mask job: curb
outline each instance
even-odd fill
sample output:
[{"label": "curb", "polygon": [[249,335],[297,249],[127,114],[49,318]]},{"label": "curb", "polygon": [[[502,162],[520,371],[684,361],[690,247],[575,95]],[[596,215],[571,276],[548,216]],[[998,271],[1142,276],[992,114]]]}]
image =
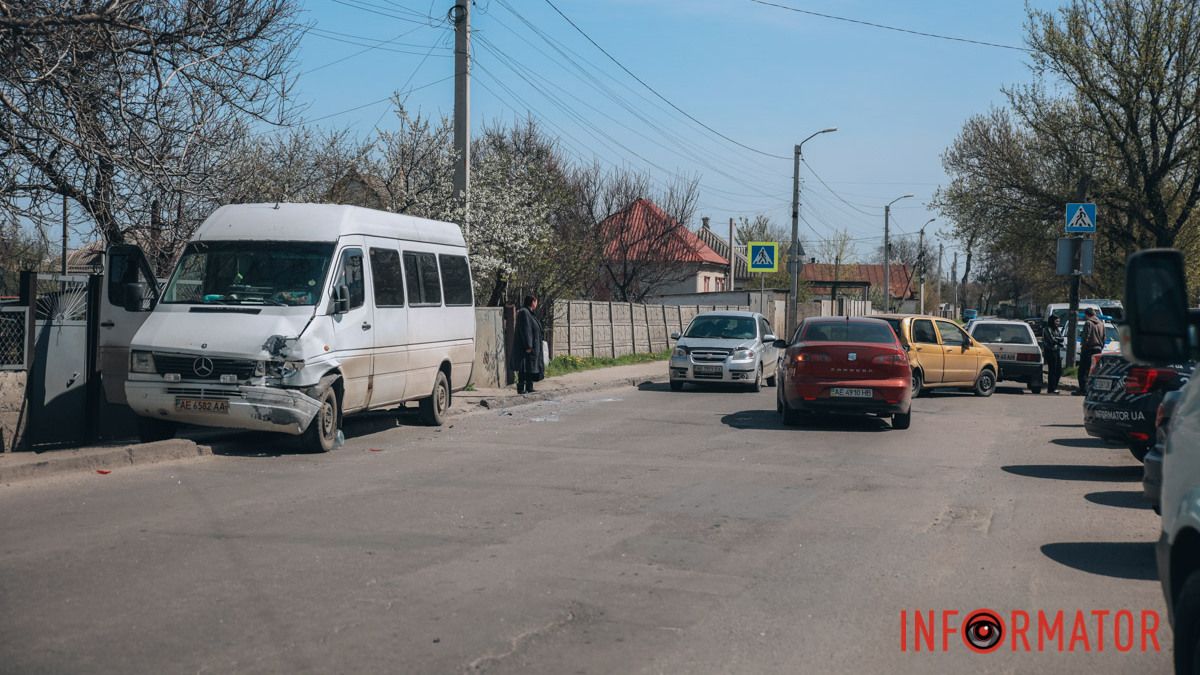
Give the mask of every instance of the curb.
[{"label": "curb", "polygon": [[[40,461],[25,461],[19,464],[6,466],[4,456],[0,456],[0,484],[8,483],[60,474],[96,470],[110,470],[131,466],[213,455],[211,448],[186,439],[172,439],[163,441],[107,448],[51,451],[38,455]],[[18,458],[27,453],[12,453]]]},{"label": "curb", "polygon": [[464,410],[463,414],[481,410],[499,410],[547,400],[553,400],[562,396],[585,393],[629,386],[635,387],[645,383],[661,384],[668,382],[666,375],[647,377],[632,377],[572,387],[568,387],[540,392],[535,391],[532,395],[515,395],[502,398],[488,398],[480,399],[474,408]]}]

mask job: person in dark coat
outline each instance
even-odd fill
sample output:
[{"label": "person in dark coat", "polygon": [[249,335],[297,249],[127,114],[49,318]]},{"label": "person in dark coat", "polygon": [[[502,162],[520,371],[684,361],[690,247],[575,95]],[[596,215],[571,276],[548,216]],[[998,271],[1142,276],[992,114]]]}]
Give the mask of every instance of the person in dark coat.
[{"label": "person in dark coat", "polygon": [[513,347],[510,357],[510,368],[517,373],[517,389],[519,394],[533,393],[533,383],[542,379],[544,375],[543,353],[542,349],[543,339],[542,326],[533,313],[539,303],[535,296],[525,296],[523,306],[516,313]]},{"label": "person in dark coat", "polygon": [[1042,328],[1042,348],[1048,368],[1047,393],[1052,394],[1057,394],[1062,370],[1062,360],[1061,349],[1065,344],[1060,325],[1060,321],[1058,315],[1052,315]]}]

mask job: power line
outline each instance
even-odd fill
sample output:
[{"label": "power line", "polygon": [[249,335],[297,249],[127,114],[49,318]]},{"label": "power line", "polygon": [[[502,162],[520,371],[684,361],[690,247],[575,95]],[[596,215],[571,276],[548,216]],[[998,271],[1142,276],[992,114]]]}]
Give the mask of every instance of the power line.
[{"label": "power line", "polygon": [[676,105],[640,78],[600,45],[568,17],[550,0],[545,0],[548,5],[561,17],[594,46],[627,74],[634,79],[660,99],[695,123],[712,133],[733,144],[761,155],[781,159],[790,159],[790,157],[762,151],[731,138],[702,122]]},{"label": "power line", "polygon": [[[318,117],[302,121],[298,125],[305,125],[342,115],[362,109],[371,107],[392,99],[395,94],[394,93],[386,97],[374,101],[359,105],[343,110]],[[406,95],[427,88],[454,78],[453,74],[413,88],[402,93]]]},{"label": "power line", "polygon": [[[353,53],[325,63],[303,72],[302,75],[306,75],[357,57],[371,51],[384,49],[386,45],[395,43],[401,38],[422,28],[419,26],[413,29],[397,35],[387,41],[380,41],[373,45],[367,46],[363,49]],[[315,36],[333,40],[347,44],[357,44],[352,42],[329,37],[313,31],[309,32]],[[415,55],[421,53],[395,49],[386,49],[388,51]],[[426,53],[426,59],[437,46],[436,42]]]},{"label": "power line", "polygon": [[902,28],[861,20],[838,16],[802,9],[764,0],[749,0],[755,3],[822,18],[850,23],[919,36],[978,45],[1024,52],[1033,53],[1029,48],[932,33],[925,32]]}]

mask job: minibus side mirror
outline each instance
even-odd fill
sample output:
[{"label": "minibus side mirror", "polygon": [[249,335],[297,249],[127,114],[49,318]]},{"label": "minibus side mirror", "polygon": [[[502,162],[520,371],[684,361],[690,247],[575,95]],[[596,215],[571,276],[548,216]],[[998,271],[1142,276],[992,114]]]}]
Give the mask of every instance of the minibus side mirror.
[{"label": "minibus side mirror", "polygon": [[335,287],[333,297],[333,314],[342,314],[348,312],[350,308],[350,292],[347,285],[342,284]]},{"label": "minibus side mirror", "polygon": [[1191,320],[1187,305],[1183,254],[1174,249],[1149,249],[1133,253],[1127,262],[1125,291],[1126,319],[1120,330],[1123,355],[1132,362],[1165,365],[1190,361],[1191,346],[1189,336]]},{"label": "minibus side mirror", "polygon": [[144,297],[144,290],[141,284],[137,283],[128,283],[124,285],[123,302],[123,308],[129,312],[140,312],[144,311],[143,307]]}]

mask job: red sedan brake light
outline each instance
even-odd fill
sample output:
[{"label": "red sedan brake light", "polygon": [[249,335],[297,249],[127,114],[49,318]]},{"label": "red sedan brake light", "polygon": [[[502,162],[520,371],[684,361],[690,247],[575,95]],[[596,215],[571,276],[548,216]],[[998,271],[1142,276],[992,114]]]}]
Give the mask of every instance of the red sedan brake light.
[{"label": "red sedan brake light", "polygon": [[792,358],[796,364],[803,364],[813,362],[827,362],[831,361],[830,356],[826,354],[817,352],[799,352]]},{"label": "red sedan brake light", "polygon": [[907,355],[900,351],[899,353],[887,354],[877,356],[872,359],[872,363],[876,365],[890,365],[903,366],[909,363]]},{"label": "red sedan brake light", "polygon": [[1177,377],[1176,371],[1170,369],[1146,367],[1132,367],[1126,376],[1125,383],[1126,392],[1130,394],[1147,394],[1157,386],[1171,384]]}]

